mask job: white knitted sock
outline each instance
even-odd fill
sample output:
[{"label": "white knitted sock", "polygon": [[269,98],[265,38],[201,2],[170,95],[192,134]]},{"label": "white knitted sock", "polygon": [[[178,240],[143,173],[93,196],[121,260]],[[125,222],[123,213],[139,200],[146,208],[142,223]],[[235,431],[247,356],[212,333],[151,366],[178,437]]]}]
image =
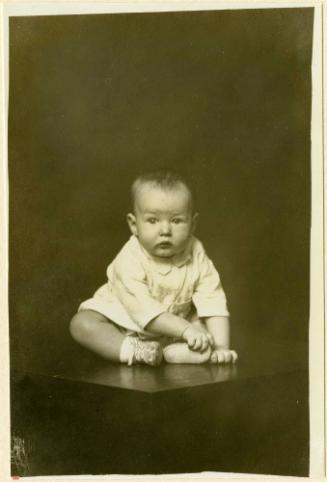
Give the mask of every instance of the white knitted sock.
[{"label": "white knitted sock", "polygon": [[157,341],[153,340],[142,340],[137,337],[133,336],[126,336],[122,343],[120,351],[120,362],[126,363],[130,366],[136,363],[143,363],[152,366],[157,366],[161,363],[163,356],[161,344]]}]

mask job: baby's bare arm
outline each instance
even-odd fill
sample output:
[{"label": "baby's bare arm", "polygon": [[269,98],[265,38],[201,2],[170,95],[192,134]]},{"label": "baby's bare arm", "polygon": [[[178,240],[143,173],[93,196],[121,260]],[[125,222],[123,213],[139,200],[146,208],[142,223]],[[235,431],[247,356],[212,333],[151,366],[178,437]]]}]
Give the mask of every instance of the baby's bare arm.
[{"label": "baby's bare arm", "polygon": [[214,348],[212,354],[211,361],[214,363],[228,363],[232,362],[234,363],[237,359],[237,353],[233,350],[230,349],[230,327],[229,318],[224,316],[220,317],[216,316],[214,317],[209,317],[204,320],[206,326],[208,330],[211,334],[213,338],[214,342]]},{"label": "baby's bare arm", "polygon": [[181,338],[186,341],[190,348],[199,351],[205,351],[212,342],[211,336],[193,325],[193,324],[182,318],[171,313],[166,312],[161,314],[149,323],[146,328],[149,331],[153,333],[169,336],[173,338]]},{"label": "baby's bare arm", "polygon": [[214,345],[216,349],[229,349],[230,343],[230,329],[229,318],[224,316],[217,316],[211,317],[205,318],[205,324],[207,329],[213,337],[214,341]]},{"label": "baby's bare arm", "polygon": [[155,318],[147,325],[146,329],[151,332],[157,334],[164,335],[176,338],[181,338],[183,333],[188,327],[190,324],[187,320],[168,312],[164,312]]}]

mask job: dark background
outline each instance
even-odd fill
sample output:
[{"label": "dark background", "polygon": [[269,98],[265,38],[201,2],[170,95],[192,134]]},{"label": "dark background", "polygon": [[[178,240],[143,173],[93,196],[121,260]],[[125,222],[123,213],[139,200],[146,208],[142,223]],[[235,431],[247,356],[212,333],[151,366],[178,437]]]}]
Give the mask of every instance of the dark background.
[{"label": "dark background", "polygon": [[307,341],[309,305],[310,155],[311,59],[313,9],[289,9],[36,17],[10,18],[9,174],[10,202],[10,319],[11,363],[14,368],[27,370],[39,366],[54,370],[79,353],[80,348],[69,338],[68,325],[80,302],[91,295],[105,280],[105,268],[129,236],[125,220],[129,185],[136,174],[148,167],[174,166],[188,173],[195,183],[200,219],[197,233],[219,270],[228,299],[234,334],[239,330],[277,339]]}]

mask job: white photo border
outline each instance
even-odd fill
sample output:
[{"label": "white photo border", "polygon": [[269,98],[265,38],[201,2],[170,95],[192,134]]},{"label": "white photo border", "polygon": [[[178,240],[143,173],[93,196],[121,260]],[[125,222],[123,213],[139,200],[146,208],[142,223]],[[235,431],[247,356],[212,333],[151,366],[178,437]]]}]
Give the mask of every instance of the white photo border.
[{"label": "white photo border", "polygon": [[[287,1],[281,0],[265,2],[252,0],[222,2],[213,0],[173,1],[157,0],[151,1],[138,0],[108,2],[96,1],[87,3],[78,1],[47,1],[41,3],[27,2],[8,2],[0,3],[0,85],[1,127],[0,134],[1,156],[0,185],[0,271],[1,279],[0,304],[1,319],[0,332],[1,367],[0,372],[2,388],[0,396],[1,426],[7,430],[0,430],[0,481],[12,480],[10,473],[10,410],[9,387],[9,326],[8,303],[8,156],[7,133],[9,79],[9,17],[14,16],[102,14],[154,12],[220,10],[288,8],[314,7],[314,23],[312,73],[311,159],[312,186],[310,273],[309,369],[310,383],[310,477],[324,479],[326,475],[325,414],[325,370],[326,366],[325,349],[325,276],[326,272],[324,226],[327,219],[324,207],[325,180],[324,173],[324,106],[326,102],[324,94],[325,80],[324,75],[323,56],[326,40],[323,36],[326,6],[323,1]],[[178,480],[187,478],[213,480],[220,478],[237,479],[290,480],[290,477],[275,477],[251,474],[209,473],[150,477],[146,480]],[[106,476],[64,476],[62,477],[24,477],[24,480],[109,480]],[[123,480],[144,479],[144,476],[131,477],[114,475],[109,478]]]}]

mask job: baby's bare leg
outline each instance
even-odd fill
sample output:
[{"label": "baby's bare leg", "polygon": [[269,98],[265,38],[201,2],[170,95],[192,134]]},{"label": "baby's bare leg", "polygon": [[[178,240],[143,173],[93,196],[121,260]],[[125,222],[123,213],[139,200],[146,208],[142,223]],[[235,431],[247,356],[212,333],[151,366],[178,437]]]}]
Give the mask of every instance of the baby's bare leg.
[{"label": "baby's bare leg", "polygon": [[117,326],[112,323],[105,317],[99,313],[91,310],[84,310],[77,313],[72,319],[70,325],[70,332],[74,340],[86,348],[107,359],[114,361],[120,361],[120,354],[121,346],[124,340],[125,336],[119,329]]},{"label": "baby's bare leg", "polygon": [[[185,342],[181,341],[178,341],[173,343],[168,344],[164,347],[163,352],[164,358],[167,363],[174,364],[202,364],[208,362],[210,358],[211,354],[211,348],[210,346],[203,352],[191,350]],[[191,324],[202,331],[207,334],[208,332],[205,327],[202,321],[195,315],[190,321]]]},{"label": "baby's bare leg", "polygon": [[90,310],[84,310],[77,313],[70,322],[70,332],[75,341],[99,355],[111,361],[118,361],[132,365],[136,363],[143,363],[154,366],[159,365],[162,360],[162,347],[158,341],[141,340],[136,336],[128,336],[121,332],[117,326],[98,312]]},{"label": "baby's bare leg", "polygon": [[209,347],[203,352],[191,350],[185,342],[175,342],[164,346],[163,353],[164,359],[167,363],[174,364],[201,364],[206,362],[210,359],[211,353],[211,347]]}]

